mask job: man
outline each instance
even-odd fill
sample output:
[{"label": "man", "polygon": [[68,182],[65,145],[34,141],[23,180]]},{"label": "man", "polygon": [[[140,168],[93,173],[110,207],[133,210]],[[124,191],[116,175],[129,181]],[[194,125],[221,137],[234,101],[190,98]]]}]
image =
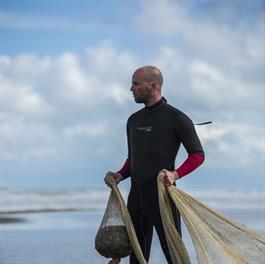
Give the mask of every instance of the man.
[{"label": "man", "polygon": [[[153,66],[145,66],[136,70],[132,77],[132,84],[131,89],[136,103],[142,103],[146,106],[130,116],[127,123],[128,158],[123,166],[117,173],[112,173],[117,184],[122,180],[131,177],[131,187],[127,204],[138,239],[145,258],[148,263],[154,226],[156,230],[164,253],[168,263],[172,263],[165,236],[159,209],[157,186],[157,175],[162,171],[164,175],[164,183],[166,187],[171,186],[174,182],[197,168],[204,160],[204,153],[202,147],[191,120],[182,112],[167,103],[166,99],[160,95],[163,82],[163,78],[160,70]],[[188,154],[187,160],[175,171],[175,159],[181,143],[183,144]],[[176,228],[181,236],[180,216],[179,213],[172,203],[172,207]],[[130,257],[130,263],[139,263],[133,252]]]}]

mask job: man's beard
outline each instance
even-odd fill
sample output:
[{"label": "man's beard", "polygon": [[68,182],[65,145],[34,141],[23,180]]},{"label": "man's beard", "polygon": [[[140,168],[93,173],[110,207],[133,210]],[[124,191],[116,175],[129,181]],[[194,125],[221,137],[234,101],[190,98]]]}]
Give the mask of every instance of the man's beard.
[{"label": "man's beard", "polygon": [[147,100],[142,98],[138,98],[134,97],[135,102],[137,103],[141,103],[145,104]]},{"label": "man's beard", "polygon": [[151,93],[150,91],[146,91],[146,93],[144,95],[140,96],[134,96],[134,99],[136,103],[141,103],[145,104],[147,103],[149,98],[151,98]]}]

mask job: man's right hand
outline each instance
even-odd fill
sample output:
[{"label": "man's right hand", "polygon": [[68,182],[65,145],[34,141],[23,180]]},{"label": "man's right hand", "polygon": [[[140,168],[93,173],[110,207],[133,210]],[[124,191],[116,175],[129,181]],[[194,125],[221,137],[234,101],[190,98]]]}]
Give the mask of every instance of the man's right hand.
[{"label": "man's right hand", "polygon": [[[123,178],[121,174],[119,173],[109,172],[114,179],[117,185],[119,184],[119,183]],[[110,187],[107,183],[106,184]]]}]

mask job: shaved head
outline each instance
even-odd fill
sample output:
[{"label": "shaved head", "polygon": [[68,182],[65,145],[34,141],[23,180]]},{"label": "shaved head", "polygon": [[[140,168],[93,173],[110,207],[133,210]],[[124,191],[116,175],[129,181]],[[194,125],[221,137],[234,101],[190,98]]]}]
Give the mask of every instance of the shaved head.
[{"label": "shaved head", "polygon": [[163,82],[163,77],[161,72],[157,67],[153,66],[144,66],[142,67],[137,69],[134,74],[141,74],[145,80],[146,81],[148,82],[152,82],[156,83],[161,89]]},{"label": "shaved head", "polygon": [[149,106],[153,104],[161,99],[161,88],[163,83],[163,79],[161,71],[156,67],[154,66],[144,66],[140,68],[139,68],[133,73],[132,80],[132,85],[130,90],[133,92],[133,95],[136,103],[143,103],[147,106]]}]

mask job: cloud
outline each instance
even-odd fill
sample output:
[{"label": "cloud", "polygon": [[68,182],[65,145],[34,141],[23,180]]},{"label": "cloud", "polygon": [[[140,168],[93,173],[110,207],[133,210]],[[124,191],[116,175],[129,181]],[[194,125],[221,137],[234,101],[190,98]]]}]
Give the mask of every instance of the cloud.
[{"label": "cloud", "polygon": [[16,112],[30,116],[42,117],[48,115],[52,113],[52,107],[50,107],[40,95],[37,91],[34,91],[34,88],[30,84],[28,85],[20,84],[8,79],[2,78],[0,76],[1,88],[2,93],[0,97],[0,102],[1,106],[0,109],[5,109],[5,111]]},{"label": "cloud", "polygon": [[[130,52],[119,52],[112,43],[105,42],[95,48],[88,48],[84,56],[74,53],[65,53],[52,57],[25,54],[12,57],[0,56],[1,80],[1,109],[6,115],[1,127],[3,137],[1,149],[7,157],[18,160],[27,157],[53,156],[61,151],[65,153],[73,150],[80,155],[86,155],[96,162],[97,157],[113,154],[122,159],[121,153],[113,148],[113,144],[119,144],[126,158],[126,146],[125,127],[126,119],[135,107],[129,91],[130,77],[132,72],[136,67],[136,63],[142,61]],[[256,156],[265,151],[262,146],[264,129],[258,123],[250,119],[253,115],[260,116],[260,112],[263,106],[261,83],[253,83],[250,90],[239,77],[235,77],[224,72],[223,66],[217,67],[208,61],[195,59],[185,62],[186,55],[181,53],[174,47],[162,46],[152,64],[158,65],[165,72],[165,85],[164,90],[170,103],[177,107],[181,103],[195,121],[204,121],[208,118],[214,121],[212,125],[198,128],[198,132],[204,144],[210,146],[209,153],[210,157],[218,152],[224,158],[216,160],[209,158],[207,163],[217,166],[233,157],[238,157],[234,165],[246,166],[256,162]],[[249,119],[242,119],[246,111]],[[246,105],[251,106],[250,110],[246,109]],[[21,135],[27,134],[26,140]],[[91,148],[96,150],[92,155]],[[117,62],[113,68],[113,61]],[[7,142],[13,142],[10,146]],[[240,104],[234,101],[238,100]]]},{"label": "cloud", "polygon": [[134,25],[137,27],[156,35],[170,36],[170,35],[187,30],[189,27],[189,22],[185,18],[185,14],[186,10],[183,6],[174,4],[173,2],[167,1],[153,1],[152,3],[148,1],[143,1],[142,11],[134,18]]},{"label": "cloud", "polygon": [[37,117],[35,120],[29,120],[22,112],[20,115],[8,112],[1,112],[0,119],[0,155],[3,161],[18,162],[16,161],[30,163],[34,160],[45,157],[52,157],[60,151],[56,144],[56,135],[53,127],[39,122]]},{"label": "cloud", "polygon": [[[264,127],[254,127],[247,123],[243,124],[239,123],[227,123],[220,122],[213,124],[213,126],[203,126],[197,127],[198,133],[204,145],[210,146],[210,148],[207,148],[209,152],[207,156],[207,160],[212,167],[219,166],[224,163],[226,167],[233,167],[235,163],[243,167],[250,166],[259,162],[262,158],[262,153],[265,153],[264,136],[265,131]],[[218,152],[218,159],[216,159],[216,155]],[[230,158],[232,162],[227,162]]]},{"label": "cloud", "polygon": [[[193,61],[190,68],[191,72],[191,79],[192,91],[197,98],[200,98],[200,100],[205,100],[205,104],[223,107],[224,103],[229,104],[232,109],[233,105],[238,108],[246,107],[247,104],[249,108],[253,107],[257,108],[262,108],[264,105],[264,97],[263,82],[257,83],[249,81],[248,83],[239,76],[235,76],[232,74],[226,74],[222,68],[211,65],[205,61]],[[241,102],[239,104],[235,102]]]},{"label": "cloud", "polygon": [[105,40],[96,47],[91,47],[86,50],[87,61],[86,65],[88,70],[93,72],[96,75],[100,75],[103,81],[104,81],[108,84],[110,82],[114,82],[118,79],[123,81],[124,85],[128,83],[127,75],[132,73],[133,71],[141,62],[138,57],[129,51],[118,51],[115,46],[115,42],[109,40]]},{"label": "cloud", "polygon": [[85,22],[68,19],[61,17],[45,16],[41,14],[33,14],[17,12],[0,11],[0,28],[4,28],[20,30],[36,30],[67,31],[78,30],[83,31],[101,29],[102,27],[100,24],[92,22],[93,21]]},{"label": "cloud", "polygon": [[[130,93],[131,75],[136,68],[146,64],[153,64],[162,69],[165,79],[163,90],[168,102],[186,113],[195,121],[214,121],[210,126],[196,127],[207,154],[207,166],[218,169],[225,165],[231,168],[239,168],[247,171],[253,168],[261,173],[264,151],[264,51],[262,30],[264,30],[263,21],[255,18],[247,27],[245,21],[234,23],[233,15],[224,23],[220,23],[226,17],[225,12],[215,19],[215,9],[206,16],[203,11],[194,12],[186,2],[156,1],[154,3],[144,2],[143,9],[134,17],[134,32],[145,32],[156,44],[155,52],[146,56],[142,51],[137,54],[128,49],[121,49],[112,40],[103,40],[96,45],[90,46],[81,54],[74,52],[62,52],[55,56],[24,53],[13,56],[2,54],[0,58],[0,107],[1,113],[0,134],[0,155],[13,162],[31,162],[42,157],[63,160],[65,166],[85,164],[94,172],[106,167],[118,169],[126,157],[127,151],[125,128],[128,115],[142,107],[134,103]],[[240,18],[232,5],[230,14],[235,14]]]},{"label": "cloud", "polygon": [[117,103],[124,104],[130,99],[129,92],[124,89],[123,88],[121,85],[117,84],[113,83],[115,84],[112,84],[112,87],[111,92],[109,96],[114,99]]},{"label": "cloud", "polygon": [[[264,112],[265,97],[264,84],[264,43],[265,39],[264,16],[262,8],[250,9],[244,5],[230,4],[211,4],[203,6],[197,5],[187,2],[157,1],[150,2],[145,1],[141,11],[135,16],[134,23],[135,28],[154,38],[167,39],[167,45],[160,45],[153,63],[161,68],[164,73],[165,80],[164,91],[171,103],[175,101],[177,106],[189,113],[192,118],[199,121],[214,120],[212,125],[198,128],[199,133],[209,153],[208,164],[212,166],[220,166],[224,164],[231,166],[241,166],[245,167],[251,164],[260,164],[262,155],[264,155]],[[218,160],[210,157],[216,157],[218,152]],[[241,11],[247,16],[242,17]],[[231,162],[232,157],[238,157]]]},{"label": "cloud", "polygon": [[[35,54],[19,54],[13,57],[5,55],[0,55],[0,107],[3,119],[0,127],[2,138],[0,151],[5,159],[19,162],[41,157],[52,157],[62,151],[66,153],[71,148],[78,152],[78,148],[85,149],[75,142],[84,140],[90,146],[94,145],[97,152],[101,155],[111,148],[103,139],[106,135],[115,142],[125,132],[121,130],[119,134],[115,135],[116,131],[112,126],[118,127],[125,123],[125,112],[119,116],[124,116],[124,120],[120,119],[116,120],[116,114],[123,109],[128,110],[130,98],[129,86],[130,71],[133,67],[133,55],[117,51],[110,43],[103,42],[99,47],[88,49],[83,56],[73,53],[63,53],[57,56],[39,56]],[[94,54],[105,54],[105,60],[99,57]],[[116,63],[114,68],[112,62]],[[96,159],[96,154],[92,156]]]},{"label": "cloud", "polygon": [[[258,8],[251,13],[248,9],[241,8],[247,5],[246,3],[221,3],[217,4],[211,3],[203,5],[197,5],[190,2],[154,1],[151,3],[145,0],[142,10],[134,17],[134,26],[139,30],[153,36],[169,38],[168,42],[172,42],[174,46],[178,46],[180,51],[183,49],[187,58],[195,58],[195,57],[209,61],[214,65],[222,64],[227,74],[232,72],[237,75],[243,72],[248,74],[252,69],[251,76],[261,76],[261,67],[264,66],[264,45],[265,38],[264,11],[262,7]],[[244,17],[240,12],[244,13]]]},{"label": "cloud", "polygon": [[[231,116],[228,112],[233,109],[233,113],[238,113],[247,107],[246,115],[249,123],[251,118],[256,122],[260,117],[257,112],[264,110],[264,51],[265,31],[263,5],[250,5],[246,3],[238,4],[228,4],[219,2],[215,4],[210,2],[200,5],[189,2],[153,1],[152,3],[145,1],[141,10],[134,18],[134,26],[140,31],[144,31],[148,36],[167,39],[167,44],[159,46],[154,63],[162,68],[165,76],[165,83],[170,90],[167,95],[181,97],[181,104],[185,106],[187,104],[200,107],[200,109],[222,112],[226,117]],[[232,115],[236,118],[243,119],[243,116]]]},{"label": "cloud", "polygon": [[52,86],[59,91],[59,96],[71,102],[75,102],[77,104],[84,103],[87,99],[89,104],[93,97],[93,79],[88,76],[85,76],[85,73],[80,65],[78,57],[76,54],[66,53],[55,59],[54,64],[54,68],[58,75],[58,78],[55,77],[55,82],[58,88]]},{"label": "cloud", "polygon": [[107,128],[106,124],[84,124],[80,125],[65,127],[63,132],[66,137],[93,137],[99,137],[105,135],[103,134],[107,134]]}]

